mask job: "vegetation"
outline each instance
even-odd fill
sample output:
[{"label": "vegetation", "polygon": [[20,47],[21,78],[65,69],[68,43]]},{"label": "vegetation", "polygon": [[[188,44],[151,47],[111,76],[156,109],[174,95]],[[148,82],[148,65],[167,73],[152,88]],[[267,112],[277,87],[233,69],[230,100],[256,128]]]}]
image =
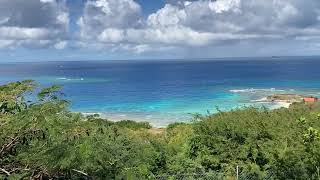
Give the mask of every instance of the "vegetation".
[{"label": "vegetation", "polygon": [[25,97],[29,93],[33,93],[37,85],[32,81],[22,81],[0,86],[0,179],[157,179],[162,177],[174,179],[187,174],[197,175],[222,173],[224,178],[231,179],[235,177],[237,165],[240,172],[250,175],[254,179],[259,179],[271,173],[273,179],[320,179],[320,108],[319,104],[307,105],[298,102],[287,109],[274,110],[249,108],[236,110],[203,116],[197,114],[194,122],[189,124],[177,123],[168,126],[164,134],[154,134],[149,131],[151,127],[148,123],[138,123],[131,121],[112,122],[95,115],[86,117],[78,113],[68,111],[68,102],[62,99],[63,95],[59,90],[60,86],[54,86],[41,90],[35,100],[27,101]]}]

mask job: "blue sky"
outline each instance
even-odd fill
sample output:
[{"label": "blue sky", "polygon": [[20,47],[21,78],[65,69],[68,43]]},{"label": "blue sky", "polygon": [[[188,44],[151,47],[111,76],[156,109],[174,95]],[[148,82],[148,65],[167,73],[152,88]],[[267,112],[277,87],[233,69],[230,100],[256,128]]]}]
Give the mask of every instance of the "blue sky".
[{"label": "blue sky", "polygon": [[254,56],[304,56],[319,55],[320,45],[320,0],[309,0],[307,4],[302,0],[276,0],[272,1],[258,0],[194,0],[190,1],[182,0],[27,0],[1,0],[0,5],[0,62],[25,61],[88,60],[158,59],[191,58],[235,57]]}]

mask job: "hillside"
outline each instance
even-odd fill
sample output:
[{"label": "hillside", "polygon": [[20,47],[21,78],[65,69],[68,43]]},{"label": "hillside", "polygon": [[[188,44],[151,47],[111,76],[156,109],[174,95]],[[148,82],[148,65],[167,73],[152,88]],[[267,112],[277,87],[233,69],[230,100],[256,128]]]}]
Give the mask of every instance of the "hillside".
[{"label": "hillside", "polygon": [[133,179],[202,179],[208,178],[235,179],[237,166],[241,175],[255,179],[318,179],[320,163],[320,104],[311,104],[295,103],[289,107],[275,110],[248,108],[206,115],[195,115],[193,122],[189,124],[179,123],[171,124],[165,129],[158,130],[153,128],[147,123],[139,123],[127,120],[118,122],[114,122],[103,119],[96,115],[85,117],[78,113],[69,112],[68,102],[64,100],[59,86],[53,86],[44,89],[37,94],[37,100],[31,102],[26,100],[25,96],[35,92],[36,85],[35,81],[22,81],[0,86],[0,179]]}]

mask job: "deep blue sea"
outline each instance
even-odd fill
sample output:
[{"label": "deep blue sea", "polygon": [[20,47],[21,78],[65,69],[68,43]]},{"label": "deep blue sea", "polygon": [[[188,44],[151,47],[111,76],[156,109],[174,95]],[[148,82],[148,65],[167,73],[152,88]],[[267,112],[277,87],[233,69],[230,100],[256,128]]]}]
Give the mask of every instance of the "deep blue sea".
[{"label": "deep blue sea", "polygon": [[276,108],[282,105],[274,103],[262,103],[258,101],[268,95],[279,93],[291,93],[320,96],[320,57],[271,57],[269,58],[233,58],[197,60],[161,60],[101,61],[57,62],[17,63],[0,63],[0,83],[3,84],[12,81],[27,79],[34,79],[43,87],[55,84],[59,84],[64,86],[62,90],[66,95],[67,99],[71,101],[71,109],[78,112],[91,113],[100,113],[104,116],[114,120],[129,119],[140,121],[149,121],[155,126],[164,126],[172,122],[190,121],[190,113],[199,113],[216,112],[217,108],[221,110],[227,110],[249,106],[265,106],[271,108]]}]

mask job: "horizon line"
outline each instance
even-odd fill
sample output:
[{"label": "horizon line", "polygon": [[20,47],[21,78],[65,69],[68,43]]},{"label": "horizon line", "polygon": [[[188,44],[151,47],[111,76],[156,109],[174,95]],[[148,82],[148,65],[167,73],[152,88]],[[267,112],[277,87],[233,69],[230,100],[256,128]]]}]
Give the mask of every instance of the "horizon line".
[{"label": "horizon line", "polygon": [[229,60],[233,60],[240,59],[236,61],[240,61],[245,59],[243,58],[249,58],[248,60],[252,61],[254,57],[255,58],[259,58],[260,60],[263,58],[272,58],[269,60],[274,60],[284,58],[295,58],[302,57],[313,58],[320,57],[320,55],[299,55],[293,56],[295,55],[291,55],[281,56],[274,55],[270,56],[234,56],[227,57],[229,56],[223,57],[217,57],[197,58],[154,58],[156,59],[148,58],[142,58],[122,59],[90,59],[70,60],[49,60],[45,61],[33,60],[27,60],[25,61],[17,60],[0,62],[0,64],[21,63],[42,63],[49,62],[47,63],[54,62],[83,62],[87,61],[100,62],[106,61],[115,62],[113,61],[121,62],[125,62],[132,61],[130,62],[145,61],[151,61],[149,62],[156,61],[160,62],[163,61],[210,61]]}]

